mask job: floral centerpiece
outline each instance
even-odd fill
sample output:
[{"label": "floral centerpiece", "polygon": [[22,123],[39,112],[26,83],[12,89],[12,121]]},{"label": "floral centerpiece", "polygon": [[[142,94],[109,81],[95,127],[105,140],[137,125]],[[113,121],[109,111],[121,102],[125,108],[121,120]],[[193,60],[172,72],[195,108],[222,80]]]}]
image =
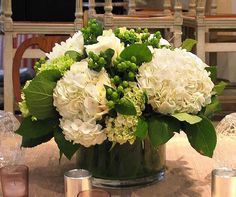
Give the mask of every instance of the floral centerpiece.
[{"label": "floral centerpiece", "polygon": [[36,77],[32,80],[27,82],[22,91],[22,101],[19,105],[24,118],[20,127],[16,132],[23,136],[22,147],[33,147],[54,138],[60,151],[60,156],[65,155],[69,160],[77,151],[78,157],[77,167],[89,169],[96,178],[111,181],[105,182],[108,186],[113,180],[130,180],[152,176],[151,181],[161,178],[155,174],[163,172],[165,161],[165,153],[163,145],[177,133],[181,131],[185,132],[192,147],[202,155],[212,157],[216,142],[216,135],[214,127],[208,118],[218,109],[219,104],[217,96],[224,89],[224,82],[216,85],[212,82],[215,71],[214,67],[210,67],[190,51],[196,41],[187,39],[180,48],[173,48],[168,41],[162,38],[160,32],[152,34],[146,29],[136,29],[118,28],[114,30],[103,30],[101,25],[94,20],[90,20],[87,27],[76,33],[70,38],[60,44],[56,44],[51,53],[46,54],[47,59],[41,58],[35,65]]}]

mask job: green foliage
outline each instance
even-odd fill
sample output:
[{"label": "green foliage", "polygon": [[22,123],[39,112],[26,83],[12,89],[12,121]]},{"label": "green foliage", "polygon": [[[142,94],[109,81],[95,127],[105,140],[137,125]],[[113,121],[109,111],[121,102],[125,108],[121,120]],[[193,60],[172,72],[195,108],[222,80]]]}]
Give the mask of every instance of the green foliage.
[{"label": "green foliage", "polygon": [[115,110],[119,113],[123,115],[135,115],[137,114],[134,104],[129,100],[125,98],[123,98],[116,104],[115,105]]},{"label": "green foliage", "polygon": [[71,142],[66,140],[64,135],[60,129],[59,128],[55,130],[54,135],[55,142],[56,142],[58,147],[60,151],[60,154],[63,154],[70,160],[72,157],[76,152],[79,148],[79,145],[78,144],[74,144]]},{"label": "green foliage", "polygon": [[144,118],[139,118],[138,123],[136,127],[135,136],[136,136],[142,140],[143,140],[147,137],[148,133],[148,124]]},{"label": "green foliage", "polygon": [[59,120],[55,119],[49,119],[33,121],[31,117],[28,117],[24,119],[16,133],[26,138],[30,138],[35,139],[48,135],[48,134],[53,132],[54,128],[59,124]]},{"label": "green foliage", "polygon": [[23,91],[25,95],[25,99],[27,104],[27,106],[31,115],[36,117],[38,119],[42,119],[53,118],[58,115],[53,105],[53,91],[56,85],[57,80],[60,79],[61,75],[59,71],[57,70],[49,70],[47,71],[43,71],[39,73]]},{"label": "green foliage", "polygon": [[53,133],[51,133],[47,134],[47,135],[35,138],[30,138],[23,136],[22,138],[22,142],[21,146],[25,148],[30,148],[34,147],[43,143],[45,143],[52,139],[53,137]]},{"label": "green foliage", "polygon": [[144,44],[134,44],[127,47],[121,52],[120,57],[126,60],[131,60],[131,59],[133,56],[136,57],[136,61],[137,65],[140,65],[145,62],[150,62],[152,59],[152,54],[148,47]]},{"label": "green foliage", "polygon": [[95,20],[97,19],[91,19],[90,21],[89,19],[88,26],[81,29],[81,31],[83,34],[84,40],[84,44],[86,45],[93,44],[97,43],[97,37],[101,35],[102,35],[103,31],[103,29],[102,24],[97,21]]},{"label": "green foliage", "polygon": [[156,147],[167,142],[168,141],[174,136],[174,132],[179,132],[180,128],[180,125],[178,121],[171,117],[165,116],[160,117],[162,116],[152,115],[148,120],[148,132],[151,143],[154,147]]},{"label": "green foliage", "polygon": [[118,28],[114,30],[115,36],[119,38],[121,41],[122,42],[126,45],[125,46],[133,44],[140,41],[140,40],[137,35],[135,31],[133,29],[129,30],[126,30],[121,32],[119,28]]},{"label": "green foliage", "polygon": [[181,48],[184,49],[185,49],[190,52],[197,43],[197,41],[193,39],[186,39],[182,44]]},{"label": "green foliage", "polygon": [[204,68],[209,72],[210,72],[210,77],[212,81],[215,81],[217,78],[217,67],[215,66],[212,66]]},{"label": "green foliage", "polygon": [[84,58],[82,54],[81,54],[76,51],[70,50],[66,52],[65,51],[65,56],[67,56],[67,55],[72,59],[74,60],[72,61],[78,62],[82,60]]},{"label": "green foliage", "polygon": [[221,109],[220,107],[220,103],[218,98],[217,96],[213,96],[211,99],[211,103],[205,107],[204,114],[206,117],[211,117],[213,114]]},{"label": "green foliage", "polygon": [[217,138],[215,130],[210,120],[203,116],[201,116],[202,120],[202,121],[192,125],[186,123],[185,126],[184,131],[187,135],[189,141],[192,147],[201,154],[205,156],[212,157],[213,155],[214,150],[216,146]]},{"label": "green foliage", "polygon": [[171,115],[180,121],[185,121],[189,123],[190,124],[195,124],[201,121],[202,120],[201,117],[197,116],[198,115],[193,115],[186,113],[178,113],[173,115]]},{"label": "green foliage", "polygon": [[220,95],[224,90],[227,84],[228,83],[226,83],[222,81],[218,84],[214,86],[216,87],[213,88],[213,92],[214,92],[218,95]]}]

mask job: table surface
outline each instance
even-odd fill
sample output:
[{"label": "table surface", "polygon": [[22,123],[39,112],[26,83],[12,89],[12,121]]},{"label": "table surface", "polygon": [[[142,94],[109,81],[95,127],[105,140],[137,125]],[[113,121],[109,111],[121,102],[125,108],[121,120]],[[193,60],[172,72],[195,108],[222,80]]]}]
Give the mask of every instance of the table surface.
[{"label": "table surface", "polygon": [[[180,134],[171,139],[167,144],[167,169],[165,178],[163,181],[147,186],[139,188],[134,188],[118,190],[110,190],[112,197],[201,197],[199,196],[210,197],[211,191],[211,172],[215,164],[215,159],[211,159],[200,155],[190,146],[186,137],[184,134]],[[58,160],[59,156],[57,147],[54,140],[31,149],[24,150],[24,163],[30,167],[30,197],[64,197],[63,178],[63,173],[68,170],[74,168],[75,160],[69,161],[65,158],[63,158],[60,165]],[[229,147],[228,152],[232,150],[232,145],[236,146],[235,140],[231,145],[227,142],[223,142],[226,144],[220,147]],[[228,155],[221,151],[223,157],[227,157]]]}]

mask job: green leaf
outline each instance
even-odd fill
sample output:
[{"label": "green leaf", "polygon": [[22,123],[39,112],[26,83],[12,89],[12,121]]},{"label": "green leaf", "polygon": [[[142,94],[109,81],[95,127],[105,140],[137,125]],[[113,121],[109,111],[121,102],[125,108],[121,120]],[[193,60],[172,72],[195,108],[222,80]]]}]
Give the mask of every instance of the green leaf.
[{"label": "green leaf", "polygon": [[115,104],[115,110],[119,113],[123,115],[135,115],[137,114],[134,104],[129,100],[124,98],[124,100],[123,98],[121,103],[121,101],[117,104]]},{"label": "green leaf", "polygon": [[193,39],[185,39],[187,40],[183,41],[181,48],[184,49],[185,49],[190,52],[192,49],[197,43],[197,41]]},{"label": "green leaf", "polygon": [[212,81],[215,81],[217,78],[217,67],[215,66],[212,66],[204,68],[209,72],[210,72],[210,77]]},{"label": "green leaf", "polygon": [[82,55],[76,51],[72,50],[68,50],[70,51],[65,52],[65,55],[67,55],[72,59],[77,62],[81,61],[83,59],[83,55]]},{"label": "green leaf", "polygon": [[148,47],[144,44],[133,44],[127,47],[121,52],[120,57],[124,58],[126,60],[131,60],[131,57],[134,56],[136,57],[137,63],[139,65],[140,65],[144,62],[150,62],[152,59],[152,54]]},{"label": "green leaf", "polygon": [[46,119],[44,120],[32,121],[31,117],[28,117],[24,119],[19,128],[16,132],[18,134],[24,137],[29,138],[36,139],[40,137],[44,136],[50,133],[53,133],[54,128],[59,124],[58,120]]},{"label": "green leaf", "polygon": [[146,119],[140,118],[139,117],[138,123],[136,127],[135,136],[139,137],[141,140],[145,139],[147,137],[148,131],[148,123],[144,120]]},{"label": "green leaf", "polygon": [[53,91],[56,85],[57,80],[60,79],[61,75],[59,71],[57,70],[45,70],[38,74],[23,91],[25,95],[27,106],[31,115],[36,117],[38,119],[45,119],[54,117],[58,114],[57,113],[54,106],[53,105]]},{"label": "green leaf", "polygon": [[219,100],[217,96],[213,96],[211,99],[211,103],[205,107],[204,115],[207,117],[211,117],[214,113],[220,110],[220,104]]},{"label": "green leaf", "polygon": [[167,142],[168,141],[174,136],[174,132],[179,132],[180,126],[179,122],[176,119],[169,117],[166,116],[164,117],[153,116],[149,118],[148,123],[148,132],[151,143],[154,147],[156,147]]},{"label": "green leaf", "polygon": [[228,83],[226,83],[222,81],[218,84],[214,86],[216,87],[213,88],[213,91],[218,95],[220,95],[223,91],[225,88],[227,84]]},{"label": "green leaf", "polygon": [[53,138],[53,133],[51,133],[47,134],[47,135],[36,138],[30,138],[23,136],[22,138],[22,142],[21,147],[27,148],[31,148],[41,144],[44,143],[48,142],[49,141]]},{"label": "green leaf", "polygon": [[217,139],[215,129],[210,120],[203,116],[200,117],[202,117],[202,121],[198,123],[193,125],[190,124],[186,124],[185,127],[184,131],[187,135],[189,141],[192,147],[201,154],[212,158],[214,150],[216,146]]},{"label": "green leaf", "polygon": [[58,130],[55,130],[54,135],[55,142],[57,143],[58,147],[61,152],[62,153],[70,160],[75,153],[79,148],[79,144],[74,144],[71,142],[66,140],[64,136],[64,135],[60,129],[56,129]]},{"label": "green leaf", "polygon": [[189,123],[190,124],[195,124],[201,121],[202,120],[201,117],[197,116],[198,115],[193,115],[186,113],[178,113],[173,115],[171,115],[180,121],[185,121]]},{"label": "green leaf", "polygon": [[105,59],[109,62],[111,62],[111,60],[115,52],[113,49],[110,48],[108,49],[104,52],[105,56]]}]

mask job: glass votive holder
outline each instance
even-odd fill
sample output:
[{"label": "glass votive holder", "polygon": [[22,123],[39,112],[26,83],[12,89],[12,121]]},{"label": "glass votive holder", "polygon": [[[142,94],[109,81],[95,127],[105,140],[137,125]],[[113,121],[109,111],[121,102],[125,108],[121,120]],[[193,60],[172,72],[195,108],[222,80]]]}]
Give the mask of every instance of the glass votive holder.
[{"label": "glass votive holder", "polygon": [[27,166],[23,165],[7,165],[9,166],[2,167],[1,170],[1,182],[2,192],[4,197],[28,197],[29,189],[29,169]]},{"label": "glass votive holder", "polygon": [[82,169],[75,169],[65,172],[64,177],[65,193],[65,197],[77,197],[78,193],[84,190],[90,190],[92,186],[92,176],[90,172],[86,170]]},{"label": "glass votive holder", "polygon": [[212,177],[211,196],[213,197],[236,197],[236,170],[229,168],[219,168],[212,171]]},{"label": "glass votive holder", "polygon": [[90,189],[92,190],[88,190],[82,191],[80,192],[77,197],[111,197],[110,193],[104,190],[96,189]]}]

